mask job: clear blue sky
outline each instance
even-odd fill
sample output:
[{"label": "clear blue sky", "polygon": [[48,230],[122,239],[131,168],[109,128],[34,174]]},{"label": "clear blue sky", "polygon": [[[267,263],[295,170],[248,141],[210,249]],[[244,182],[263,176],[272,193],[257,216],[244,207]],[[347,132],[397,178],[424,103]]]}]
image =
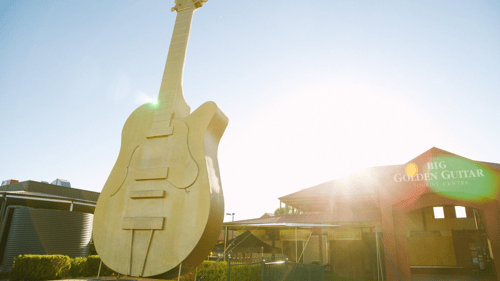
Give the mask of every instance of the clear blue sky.
[{"label": "clear blue sky", "polygon": [[[194,16],[184,75],[184,96],[193,110],[207,100],[214,100],[231,120],[220,144],[219,159],[227,212],[236,212],[235,220],[257,217],[278,207],[278,197],[372,166],[403,164],[434,146],[476,160],[499,163],[500,77],[500,1],[334,1],[330,0],[304,1],[287,0],[261,1],[209,0]],[[122,127],[129,114],[141,104],[157,97],[176,14],[170,12],[174,0],[78,1],[74,0],[20,1],[2,0],[0,7],[0,179],[51,181],[57,178],[68,179],[75,188],[100,191],[118,155]]]}]

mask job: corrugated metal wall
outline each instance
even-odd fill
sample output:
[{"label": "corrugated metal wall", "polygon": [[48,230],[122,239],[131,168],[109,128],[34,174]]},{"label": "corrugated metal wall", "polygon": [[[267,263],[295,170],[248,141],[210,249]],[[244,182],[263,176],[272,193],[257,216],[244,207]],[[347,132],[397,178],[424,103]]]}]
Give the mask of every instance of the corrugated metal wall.
[{"label": "corrugated metal wall", "polygon": [[2,230],[0,238],[0,254],[1,256],[0,271],[10,271],[12,264],[13,258],[21,254],[58,254],[67,255],[71,258],[81,256],[88,256],[89,247],[89,242],[91,237],[93,217],[92,214],[58,210],[40,209],[36,209],[23,206],[9,206],[2,226]]}]

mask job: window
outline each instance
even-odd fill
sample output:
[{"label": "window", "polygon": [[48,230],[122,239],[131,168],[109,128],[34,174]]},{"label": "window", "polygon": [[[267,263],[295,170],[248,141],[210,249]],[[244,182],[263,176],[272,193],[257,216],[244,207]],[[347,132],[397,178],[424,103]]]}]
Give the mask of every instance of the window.
[{"label": "window", "polygon": [[456,218],[467,218],[466,209],[465,207],[461,206],[455,206],[455,210]]},{"label": "window", "polygon": [[441,205],[440,207],[433,207],[434,214],[434,218],[437,219],[443,219],[445,218],[444,213],[444,209]]}]

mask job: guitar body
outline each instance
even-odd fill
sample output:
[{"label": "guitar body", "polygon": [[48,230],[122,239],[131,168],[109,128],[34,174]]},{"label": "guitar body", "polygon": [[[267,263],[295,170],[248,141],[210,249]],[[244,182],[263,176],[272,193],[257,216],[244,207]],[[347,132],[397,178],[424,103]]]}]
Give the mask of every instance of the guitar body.
[{"label": "guitar body", "polygon": [[170,132],[166,135],[158,136],[151,136],[151,130],[158,126],[154,124],[157,108],[150,104],[143,105],[134,111],[125,123],[122,134],[122,144],[117,161],[101,193],[96,207],[93,226],[93,237],[96,249],[104,264],[122,275],[166,278],[176,276],[182,262],[182,271],[191,269],[203,261],[209,254],[221,231],[224,213],[224,205],[217,158],[218,145],[229,120],[213,102],[207,102],[185,118],[168,120]]}]

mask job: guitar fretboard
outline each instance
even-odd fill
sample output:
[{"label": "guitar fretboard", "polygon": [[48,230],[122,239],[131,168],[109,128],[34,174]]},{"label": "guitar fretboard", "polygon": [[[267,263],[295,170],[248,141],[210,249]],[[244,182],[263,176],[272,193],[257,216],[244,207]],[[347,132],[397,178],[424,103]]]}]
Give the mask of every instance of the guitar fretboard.
[{"label": "guitar fretboard", "polygon": [[158,103],[161,109],[159,109],[157,115],[172,114],[176,115],[176,117],[183,117],[189,114],[189,107],[186,103],[182,94],[182,74],[184,69],[184,65],[189,37],[189,33],[191,30],[191,23],[193,19],[193,15],[194,9],[187,9],[177,13],[177,17],[175,21],[174,31],[172,35],[172,38],[168,52],[167,61],[163,75],[160,88],[160,93],[158,97]]},{"label": "guitar fretboard", "polygon": [[182,77],[193,14],[194,8],[178,11],[175,23],[164,72],[160,88],[157,107],[153,124],[151,128],[150,137],[159,137],[171,134],[170,122],[172,118],[181,118],[189,115],[190,109],[185,100],[182,91]]}]

